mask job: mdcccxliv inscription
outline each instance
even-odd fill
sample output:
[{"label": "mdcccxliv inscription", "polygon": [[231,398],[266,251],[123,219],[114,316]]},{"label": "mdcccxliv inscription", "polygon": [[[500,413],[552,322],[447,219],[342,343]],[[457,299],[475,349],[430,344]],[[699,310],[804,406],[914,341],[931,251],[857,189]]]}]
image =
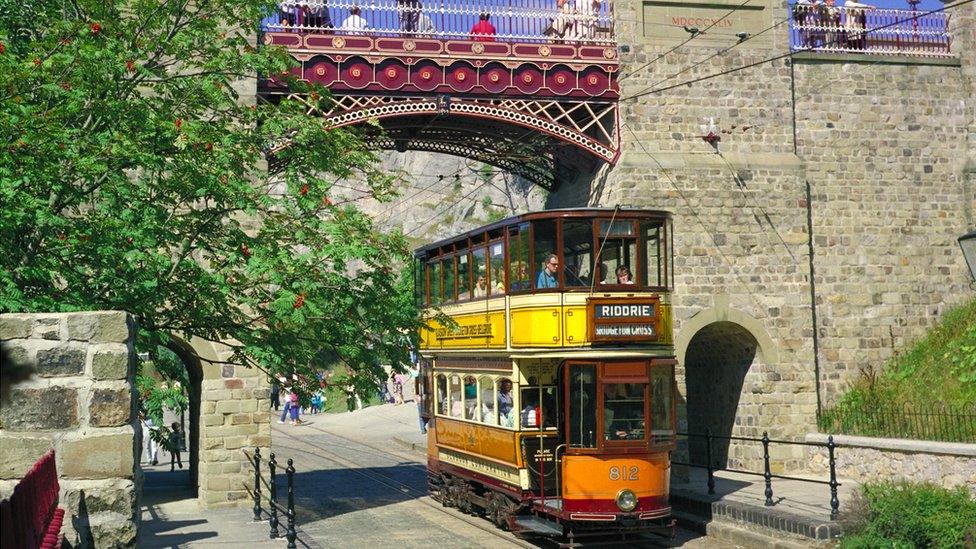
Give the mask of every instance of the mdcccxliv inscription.
[{"label": "mdcccxliv inscription", "polygon": [[608,299],[592,298],[587,301],[588,311],[589,339],[594,342],[641,341],[656,341],[658,337],[658,310],[659,298],[654,297],[646,298],[626,298]]}]

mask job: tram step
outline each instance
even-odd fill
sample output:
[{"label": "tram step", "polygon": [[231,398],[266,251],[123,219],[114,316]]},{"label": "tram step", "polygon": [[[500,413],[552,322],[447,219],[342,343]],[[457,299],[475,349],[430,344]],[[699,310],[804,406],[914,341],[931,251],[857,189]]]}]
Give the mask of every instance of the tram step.
[{"label": "tram step", "polygon": [[559,536],[563,534],[562,530],[556,523],[534,516],[518,516],[515,521],[517,525],[526,530],[542,535]]}]

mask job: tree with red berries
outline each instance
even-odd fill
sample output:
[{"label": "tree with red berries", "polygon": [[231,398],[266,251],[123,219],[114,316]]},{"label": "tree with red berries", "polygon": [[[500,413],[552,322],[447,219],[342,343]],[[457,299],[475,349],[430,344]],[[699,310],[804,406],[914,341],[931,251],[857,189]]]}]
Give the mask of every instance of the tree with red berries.
[{"label": "tree with red berries", "polygon": [[[139,346],[149,351],[170,344],[172,335],[224,343],[233,349],[232,363],[262,368],[270,373],[311,374],[325,355],[364,375],[374,375],[377,363],[404,364],[418,314],[410,296],[413,283],[400,275],[410,255],[401,234],[381,234],[356,204],[329,199],[334,181],[356,177],[373,197],[390,197],[396,183],[373,167],[375,159],[354,132],[323,128],[322,121],[305,115],[307,107],[285,99],[274,105],[241,97],[238,92],[252,87],[254,74],[284,74],[295,62],[281,49],[254,46],[260,19],[276,9],[273,0],[143,1],[115,0],[0,0],[0,239],[0,312],[124,310],[134,314],[140,326]],[[284,136],[292,141],[269,171],[264,152]],[[327,100],[326,90],[308,90],[315,101]]]}]

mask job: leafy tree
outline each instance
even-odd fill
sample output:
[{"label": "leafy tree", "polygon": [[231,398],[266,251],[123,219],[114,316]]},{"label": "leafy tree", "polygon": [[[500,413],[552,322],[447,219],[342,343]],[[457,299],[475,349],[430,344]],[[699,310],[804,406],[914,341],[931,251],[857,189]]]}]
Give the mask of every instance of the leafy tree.
[{"label": "leafy tree", "polygon": [[[283,75],[296,63],[283,49],[252,46],[261,18],[276,8],[269,0],[0,0],[0,160],[0,311],[127,310],[136,316],[140,327],[139,347],[153,354],[158,345],[171,345],[171,334],[225,343],[233,349],[232,363],[259,367],[271,373],[304,373],[311,380],[317,354],[326,348],[355,372],[379,361],[398,365],[406,362],[407,336],[418,317],[398,271],[409,255],[401,234],[380,234],[353,202],[330,199],[333,182],[353,176],[364,182],[371,198],[387,199],[397,183],[374,168],[375,159],[355,133],[323,127],[321,120],[306,116],[308,106],[300,101],[259,102],[239,96],[255,74]],[[287,136],[292,146],[279,151],[275,169],[268,169],[264,152]],[[291,81],[310,103],[327,101],[327,92]]]}]

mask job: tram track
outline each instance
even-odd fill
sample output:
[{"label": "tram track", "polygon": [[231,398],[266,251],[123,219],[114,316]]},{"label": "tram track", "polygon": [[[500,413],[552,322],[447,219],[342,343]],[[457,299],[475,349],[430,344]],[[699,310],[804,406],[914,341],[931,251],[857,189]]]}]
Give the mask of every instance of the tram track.
[{"label": "tram track", "polygon": [[[467,515],[446,507],[430,499],[426,490],[421,490],[390,476],[362,469],[360,464],[339,455],[307,439],[282,431],[276,433],[315,449],[315,451],[277,443],[275,446],[318,456],[343,467],[363,477],[385,486],[399,494],[408,494],[416,497],[417,501],[442,514],[461,521],[482,531],[519,547],[534,549],[560,547],[555,541],[539,539],[539,543],[531,543],[500,531],[493,525],[480,516]],[[426,466],[414,456],[397,452],[345,436],[334,431],[316,427],[314,431],[331,436],[397,460],[406,460],[414,463],[407,465],[426,471]],[[650,547],[671,547],[670,541],[662,538],[649,538],[641,540],[592,541],[582,543],[583,547],[612,547],[624,549],[646,549]],[[355,452],[360,450],[347,444],[335,446]]]},{"label": "tram track", "polygon": [[[539,545],[526,542],[510,535],[500,533],[494,525],[488,526],[482,518],[465,515],[445,507],[431,500],[425,490],[421,490],[390,476],[362,469],[360,464],[333,452],[314,442],[285,432],[276,432],[307,447],[301,448],[284,444],[276,444],[277,447],[284,448],[317,456],[339,465],[360,476],[387,487],[399,494],[408,494],[416,497],[418,502],[442,514],[463,522],[493,536],[519,547],[531,549],[539,549]],[[355,444],[398,460],[409,458],[358,440],[355,440],[325,429],[315,429],[318,431]],[[357,450],[349,446],[344,447],[355,452]],[[415,462],[416,466],[423,467],[420,463]]]}]

